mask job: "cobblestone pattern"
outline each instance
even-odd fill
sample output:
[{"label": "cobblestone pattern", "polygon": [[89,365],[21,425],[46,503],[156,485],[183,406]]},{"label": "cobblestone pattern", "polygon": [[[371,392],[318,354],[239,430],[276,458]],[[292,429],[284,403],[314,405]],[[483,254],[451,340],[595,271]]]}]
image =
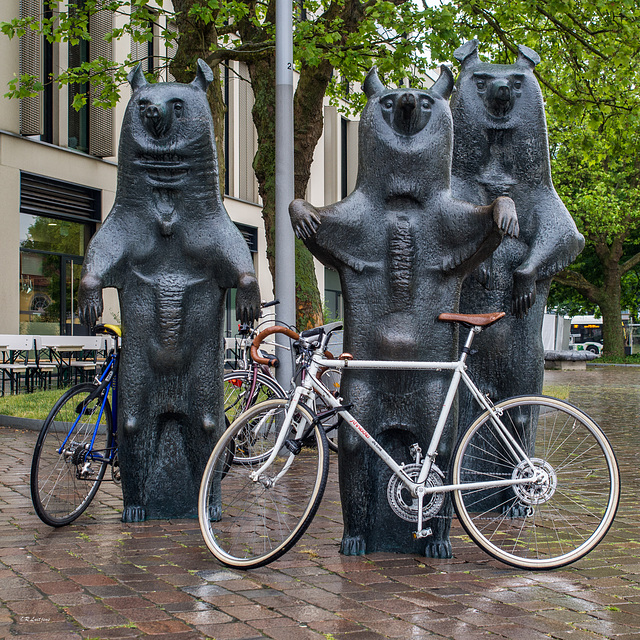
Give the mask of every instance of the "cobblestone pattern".
[{"label": "cobblestone pattern", "polygon": [[335,458],[324,503],[309,531],[293,551],[268,567],[243,573],[222,568],[205,550],[196,521],[159,521],[125,525],[120,522],[121,499],[117,487],[105,482],[89,512],[72,525],[55,531],[38,521],[29,498],[29,466],[36,433],[0,427],[0,637],[45,640],[152,638],[156,639],[275,640],[373,640],[392,638],[420,640],[426,638],[539,640],[546,637],[567,640],[640,639],[640,528],[638,455],[640,414],[640,369],[597,368],[582,372],[547,372],[549,393],[569,394],[569,399],[587,410],[601,423],[614,443],[622,468],[623,494],[620,512],[607,538],[594,552],[571,567],[551,572],[533,573],[511,569],[487,557],[469,541],[455,523],[452,535],[455,557],[451,560],[432,560],[414,556],[376,553],[362,558],[343,557],[338,554],[341,525]]}]

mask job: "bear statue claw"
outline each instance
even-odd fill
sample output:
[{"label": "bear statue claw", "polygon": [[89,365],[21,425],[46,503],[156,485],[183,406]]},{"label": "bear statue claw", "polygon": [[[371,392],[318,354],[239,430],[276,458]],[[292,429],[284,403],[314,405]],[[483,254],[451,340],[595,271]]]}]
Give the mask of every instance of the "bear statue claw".
[{"label": "bear statue claw", "polygon": [[289,207],[289,211],[294,232],[298,238],[304,240],[313,236],[316,232],[320,224],[320,219],[318,210],[307,202],[301,199],[297,199],[292,202]]},{"label": "bear statue claw", "polygon": [[451,542],[447,541],[433,541],[426,544],[424,555],[429,558],[445,559],[449,559],[453,557]]},{"label": "bear statue claw", "polygon": [[363,536],[359,535],[357,536],[346,536],[341,540],[340,553],[347,556],[360,555],[365,555],[365,542]]},{"label": "bear statue claw", "polygon": [[145,521],[146,517],[146,511],[144,507],[138,506],[128,506],[123,509],[122,518],[122,522],[130,523],[137,522],[141,522]]},{"label": "bear statue claw", "polygon": [[222,514],[222,510],[220,505],[209,505],[208,511],[209,513],[209,520],[212,522],[217,522],[221,520]]},{"label": "bear statue claw", "polygon": [[512,314],[519,318],[523,318],[536,301],[536,274],[529,271],[516,270],[513,275],[512,310]]},{"label": "bear statue claw", "polygon": [[78,297],[78,314],[80,322],[85,325],[91,327],[95,326],[98,320],[102,316],[103,310],[103,306],[101,289],[88,289],[81,286]]},{"label": "bear statue claw", "polygon": [[258,283],[254,274],[245,273],[239,279],[236,297],[236,316],[239,321],[245,323],[252,323],[260,317],[260,295]]}]

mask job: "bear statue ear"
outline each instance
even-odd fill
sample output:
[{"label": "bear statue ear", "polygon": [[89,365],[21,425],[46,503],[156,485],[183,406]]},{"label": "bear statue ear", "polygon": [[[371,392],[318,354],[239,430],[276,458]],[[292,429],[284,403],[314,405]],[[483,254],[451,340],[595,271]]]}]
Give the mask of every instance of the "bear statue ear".
[{"label": "bear statue ear", "polygon": [[437,94],[446,100],[448,100],[452,92],[454,85],[454,78],[451,70],[445,65],[440,65],[440,75],[434,84],[430,89],[430,91]]},{"label": "bear statue ear", "polygon": [[146,78],[142,69],[142,64],[138,63],[129,73],[127,77],[129,83],[134,91],[147,84],[148,84]]},{"label": "bear statue ear", "polygon": [[385,87],[382,83],[379,77],[377,72],[377,68],[374,66],[368,73],[362,86],[364,92],[369,100],[372,96],[385,90]]},{"label": "bear statue ear", "polygon": [[190,83],[205,92],[207,91],[208,87],[214,79],[213,72],[207,63],[203,60],[199,58],[197,62],[197,70],[195,79]]},{"label": "bear statue ear", "polygon": [[479,42],[476,38],[462,45],[454,51],[454,56],[460,63],[463,67],[470,62],[479,62],[478,50]]},{"label": "bear statue ear", "polygon": [[532,68],[536,66],[541,60],[539,54],[532,49],[524,45],[518,45],[518,57],[515,64],[524,64]]}]

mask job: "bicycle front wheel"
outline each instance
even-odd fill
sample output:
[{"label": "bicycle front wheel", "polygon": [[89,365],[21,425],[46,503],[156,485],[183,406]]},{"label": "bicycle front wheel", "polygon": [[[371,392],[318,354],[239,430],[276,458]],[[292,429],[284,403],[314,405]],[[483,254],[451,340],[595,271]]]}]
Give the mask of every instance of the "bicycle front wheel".
[{"label": "bicycle front wheel", "polygon": [[93,384],[87,383],[72,387],[57,401],[45,421],[36,443],[32,461],[30,483],[32,500],[36,513],[42,521],[51,526],[59,527],[70,523],[85,511],[98,490],[111,457],[113,444],[112,418],[108,399],[101,414],[102,401],[100,397],[88,401],[90,395],[96,388]]},{"label": "bicycle front wheel", "polygon": [[[313,426],[308,438],[302,431],[312,423],[312,416],[306,408],[298,404],[292,425],[286,427],[291,431],[299,428],[297,440],[292,436],[278,452],[270,466],[255,479],[250,475],[259,470],[266,460],[265,454],[274,450],[277,437],[284,424],[289,401],[283,399],[274,399],[252,407],[238,418],[225,433],[212,452],[203,475],[199,495],[199,513],[200,527],[206,544],[215,557],[227,566],[246,569],[265,565],[280,557],[294,545],[310,524],[320,503],[327,480],[329,456],[325,433],[319,425]],[[249,448],[246,458],[239,462],[235,456],[238,438]],[[259,435],[248,445],[244,435],[248,431]]]},{"label": "bicycle front wheel", "polygon": [[[496,405],[502,422],[529,457],[539,473],[539,480],[507,487],[462,489],[453,492],[455,508],[462,525],[474,542],[496,559],[516,567],[535,570],[550,569],[564,566],[586,555],[602,540],[613,521],[620,497],[619,471],[613,450],[603,432],[589,416],[566,402],[542,396],[524,396],[508,399]],[[462,484],[510,479],[521,480],[531,476],[530,466],[521,460],[498,434],[488,412],[477,419],[460,439],[452,462],[452,483]]]}]

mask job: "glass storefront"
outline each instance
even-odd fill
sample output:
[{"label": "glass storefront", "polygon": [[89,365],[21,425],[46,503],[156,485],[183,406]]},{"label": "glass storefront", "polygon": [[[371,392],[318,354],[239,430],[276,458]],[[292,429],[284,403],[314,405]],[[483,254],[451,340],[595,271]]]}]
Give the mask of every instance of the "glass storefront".
[{"label": "glass storefront", "polygon": [[82,263],[87,245],[95,226],[91,223],[84,223],[49,217],[20,213],[20,334],[69,335],[86,334],[86,328],[79,323],[77,311],[77,293]]}]

